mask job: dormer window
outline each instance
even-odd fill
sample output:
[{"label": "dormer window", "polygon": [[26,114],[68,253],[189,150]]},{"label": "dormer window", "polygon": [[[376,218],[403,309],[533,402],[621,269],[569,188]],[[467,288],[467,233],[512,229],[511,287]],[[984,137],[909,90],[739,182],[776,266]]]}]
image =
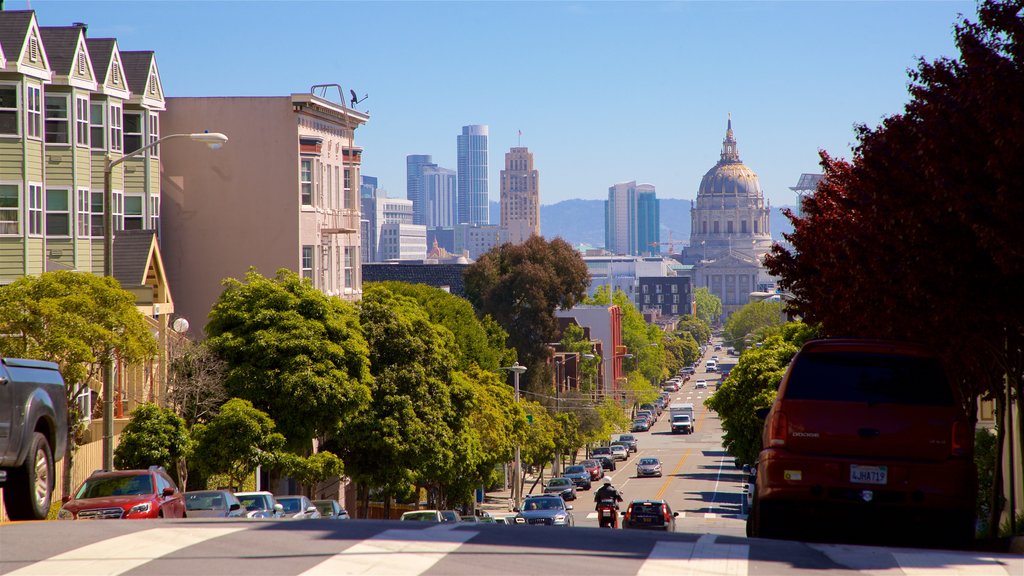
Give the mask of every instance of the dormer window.
[{"label": "dormer window", "polygon": [[37,62],[39,59],[39,52],[38,39],[32,36],[29,41],[29,60],[32,62]]}]

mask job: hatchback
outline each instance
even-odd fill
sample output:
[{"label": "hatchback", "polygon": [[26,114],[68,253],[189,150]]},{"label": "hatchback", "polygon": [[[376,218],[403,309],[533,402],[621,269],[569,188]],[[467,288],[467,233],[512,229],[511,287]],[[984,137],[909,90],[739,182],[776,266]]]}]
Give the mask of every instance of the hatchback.
[{"label": "hatchback", "polygon": [[557,477],[550,480],[543,490],[544,494],[561,496],[564,500],[575,500],[577,496],[576,494],[575,483],[571,479],[563,477]]},{"label": "hatchback", "polygon": [[283,506],[277,502],[273,495],[269,492],[265,491],[257,491],[255,492],[236,492],[235,495],[247,510],[247,517],[252,518],[281,518],[284,512]]},{"label": "hatchback", "polygon": [[636,436],[629,434],[621,434],[618,438],[617,443],[625,443],[631,452],[638,452],[638,442]]},{"label": "hatchback", "polygon": [[662,464],[660,459],[652,457],[646,457],[640,459],[637,464],[637,468],[636,473],[637,477],[652,476],[662,477]]},{"label": "hatchback", "polygon": [[628,460],[629,454],[629,450],[625,445],[613,443],[610,447],[612,453],[612,457],[617,460],[623,461]]},{"label": "hatchback", "polygon": [[289,496],[280,496],[276,497],[277,502],[283,507],[283,517],[293,519],[311,519],[320,518],[321,515],[317,508],[308,497],[299,495],[291,495]]},{"label": "hatchback", "polygon": [[816,537],[834,527],[850,534],[850,539],[888,542],[911,535],[922,537],[929,543],[962,544],[974,536],[974,496],[973,429],[955,397],[939,357],[921,346],[890,341],[838,339],[809,341],[793,359],[780,384],[775,402],[767,412],[756,475],[753,504],[746,524],[749,535],[767,537],[802,537],[805,533]]},{"label": "hatchback", "polygon": [[345,520],[350,519],[350,514],[340,504],[337,500],[331,499],[315,500],[313,502],[321,514],[321,518],[326,519]]},{"label": "hatchback", "polygon": [[667,502],[663,500],[633,500],[623,514],[623,521],[622,525],[624,529],[649,529],[669,531],[675,531],[676,518],[679,512],[673,512]]},{"label": "hatchback", "polygon": [[588,490],[592,487],[592,477],[590,471],[582,465],[570,465],[565,468],[563,475],[565,478],[569,478],[575,485],[577,489]]},{"label": "hatchback", "polygon": [[581,462],[581,464],[590,473],[591,481],[600,480],[604,475],[604,470],[602,465],[597,459],[588,459]]},{"label": "hatchback", "polygon": [[182,518],[187,516],[184,496],[162,466],[152,466],[146,470],[96,471],[85,480],[75,493],[72,499],[65,503],[58,513],[58,519],[115,519]]},{"label": "hatchback", "polygon": [[190,491],[184,493],[187,515],[192,518],[207,517],[221,518],[246,517],[247,511],[235,495],[228,490],[204,490],[202,491]]}]

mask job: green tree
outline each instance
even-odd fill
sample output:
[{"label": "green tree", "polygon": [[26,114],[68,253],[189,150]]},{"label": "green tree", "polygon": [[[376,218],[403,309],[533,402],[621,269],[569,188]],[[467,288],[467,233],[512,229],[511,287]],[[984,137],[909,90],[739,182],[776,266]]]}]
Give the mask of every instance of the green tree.
[{"label": "green tree", "polygon": [[628,296],[621,290],[617,290],[609,296],[609,289],[602,285],[595,292],[594,296],[585,301],[589,304],[605,305],[613,304],[619,307],[621,314],[622,341],[631,356],[623,361],[630,371],[637,370],[650,382],[658,383],[665,374],[665,353],[662,344],[663,332],[656,326],[647,324],[642,314],[633,304]]},{"label": "green tree", "polygon": [[349,303],[325,295],[294,273],[283,269],[271,280],[250,269],[244,282],[233,279],[224,280],[225,289],[212,309],[207,329],[209,347],[227,363],[225,385],[230,395],[248,400],[271,417],[288,442],[289,449],[304,456],[312,453],[312,439],[333,431],[338,424],[362,410],[369,398],[367,383],[370,379],[367,344],[360,331],[358,313]]},{"label": "green tree", "polygon": [[279,453],[276,461],[276,465],[284,475],[293,478],[306,488],[306,495],[311,495],[312,487],[331,478],[338,477],[344,473],[344,465],[341,459],[330,451],[322,450],[305,458],[291,453]]},{"label": "green tree", "polygon": [[206,424],[197,424],[193,430],[194,445],[193,460],[195,466],[206,475],[221,474],[227,477],[230,489],[240,490],[246,479],[252,476],[258,466],[270,466],[278,463],[282,460],[280,452],[285,447],[285,437],[276,431],[274,420],[264,412],[255,408],[250,401],[238,398],[233,398],[222,406],[218,414]]},{"label": "green tree", "polygon": [[524,410],[529,417],[530,422],[526,428],[526,438],[521,448],[521,461],[524,466],[541,467],[551,462],[555,454],[557,437],[559,432],[559,426],[543,405],[538,402],[530,400],[522,400]]},{"label": "green tree", "polygon": [[156,344],[146,325],[144,317],[135,306],[135,296],[121,288],[113,278],[78,272],[56,271],[20,278],[0,290],[0,355],[47,360],[57,363],[65,380],[69,413],[68,422],[68,441],[63,460],[63,497],[69,497],[72,486],[71,473],[75,449],[82,439],[82,419],[85,415],[79,412],[78,397],[88,391],[90,382],[100,382],[102,367],[116,357],[127,365],[137,364],[154,357],[157,351]]},{"label": "green tree", "polygon": [[[467,372],[458,376],[466,379],[473,391],[473,399],[470,407],[468,429],[475,437],[478,456],[471,466],[456,465],[470,487],[488,485],[497,466],[512,460],[515,446],[525,444],[527,420],[522,406],[514,401],[513,391],[500,375],[472,366]],[[456,493],[453,486],[448,492]]]},{"label": "green tree", "polygon": [[554,414],[554,420],[556,424],[555,448],[558,455],[563,456],[568,455],[573,456],[584,444],[580,421],[576,414],[570,411],[561,411]]},{"label": "green tree", "polygon": [[[705,287],[700,287],[694,293],[696,308],[696,317],[709,326],[718,324],[722,315],[722,304],[720,299],[711,293],[709,289]],[[706,343],[706,340],[701,341]]]},{"label": "green tree", "polygon": [[739,351],[745,350],[749,340],[754,341],[761,340],[767,331],[784,323],[783,317],[784,307],[783,303],[779,301],[761,301],[748,303],[732,314],[727,321],[723,330],[723,338],[726,343]]},{"label": "green tree", "polygon": [[114,452],[114,465],[119,469],[145,469],[152,465],[160,465],[167,469],[184,489],[187,482],[187,470],[181,463],[191,454],[192,442],[185,421],[171,410],[151,403],[145,403],[132,410],[129,421],[121,433],[119,443]]},{"label": "green tree", "polygon": [[[684,332],[688,332],[698,346],[705,344],[711,339],[712,333],[710,326],[704,321],[694,316],[686,315],[681,317],[676,329],[676,334],[681,336]],[[697,361],[695,356],[694,361]]]},{"label": "green tree", "polygon": [[580,255],[564,240],[557,238],[549,242],[536,235],[521,244],[503,244],[484,254],[464,271],[467,296],[480,316],[490,314],[509,334],[508,342],[518,353],[520,362],[529,368],[527,375],[527,387],[540,392],[550,383],[549,372],[543,368],[549,355],[547,344],[556,340],[558,328],[554,313],[557,308],[569,309],[582,300],[589,284],[589,273]]},{"label": "green tree", "polygon": [[676,374],[679,370],[696,362],[699,356],[699,347],[697,343],[689,332],[684,331],[665,335],[666,365],[667,370],[670,376]]},{"label": "green tree", "polygon": [[585,337],[583,328],[576,324],[569,324],[563,331],[561,345],[564,351],[579,354],[579,376],[580,380],[577,384],[581,392],[588,394],[594,391],[601,360],[599,356],[593,353],[593,344]]}]

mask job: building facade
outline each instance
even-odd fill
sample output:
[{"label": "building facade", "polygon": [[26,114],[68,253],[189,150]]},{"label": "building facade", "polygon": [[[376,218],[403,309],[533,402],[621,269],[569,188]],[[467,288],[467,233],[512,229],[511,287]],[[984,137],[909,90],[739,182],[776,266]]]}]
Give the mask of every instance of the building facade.
[{"label": "building facade", "polygon": [[660,202],[657,198],[654,186],[649,184],[642,184],[637,186],[636,202],[637,202],[636,218],[637,255],[652,255],[660,253]]},{"label": "building facade", "polygon": [[623,368],[623,360],[627,351],[622,343],[621,310],[618,306],[586,305],[579,305],[567,310],[555,310],[555,318],[574,318],[577,324],[588,329],[591,341],[600,341],[602,353],[600,367],[601,375],[599,379],[600,385],[598,392],[601,396],[611,396],[623,387],[626,374]]},{"label": "building facade", "polygon": [[466,254],[470,259],[475,260],[496,246],[509,242],[508,231],[502,227],[494,225],[471,225],[461,224],[454,227],[454,248],[453,253]]},{"label": "building facade", "polygon": [[422,171],[423,167],[432,164],[432,155],[407,155],[406,160],[407,170],[406,199],[410,200],[413,204],[414,224],[425,224],[424,200],[422,186]]},{"label": "building facade", "polygon": [[637,308],[642,312],[648,312],[653,309],[657,309],[661,316],[678,316],[691,313],[693,297],[690,278],[683,276],[649,276],[638,278]]},{"label": "building facade", "polygon": [[462,133],[457,137],[458,219],[459,224],[489,225],[488,162],[488,125],[468,125],[462,127]]},{"label": "building facade", "polygon": [[516,244],[523,243],[532,236],[541,236],[540,219],[539,174],[534,167],[533,154],[525,147],[513,147],[505,156],[505,167],[500,173],[500,225],[508,231],[509,241]]},{"label": "building facade", "polygon": [[654,186],[650,184],[638,184],[634,181],[615,184],[609,188],[608,198],[605,202],[605,249],[613,254],[626,255],[648,255],[660,252],[660,207]]},{"label": "building facade", "polygon": [[414,216],[413,202],[409,200],[379,196],[375,198],[365,198],[361,200],[361,217],[366,224],[361,229],[361,242],[366,245],[366,262],[381,262],[400,259],[424,259],[427,250],[425,226],[413,224]]},{"label": "building facade", "polygon": [[222,149],[213,152],[193,142],[177,140],[163,144],[163,206],[162,240],[167,270],[174,283],[176,306],[201,333],[209,311],[221,293],[223,278],[243,278],[251,266],[267,277],[284,268],[295,271],[325,293],[354,301],[361,297],[360,203],[358,186],[362,149],[355,145],[354,131],[369,120],[368,114],[345,107],[343,96],[336,102],[314,93],[298,93],[287,96],[257,97],[193,97],[168,99],[163,125],[164,133],[222,132],[231,139]]},{"label": "building facade", "polygon": [[457,176],[455,171],[441,167],[434,164],[422,166],[420,187],[422,191],[424,220],[423,224],[429,228],[444,227],[453,227],[456,223],[458,211],[457,194]]},{"label": "building facade", "polygon": [[377,196],[378,178],[372,176],[360,175],[360,198],[374,198]]}]

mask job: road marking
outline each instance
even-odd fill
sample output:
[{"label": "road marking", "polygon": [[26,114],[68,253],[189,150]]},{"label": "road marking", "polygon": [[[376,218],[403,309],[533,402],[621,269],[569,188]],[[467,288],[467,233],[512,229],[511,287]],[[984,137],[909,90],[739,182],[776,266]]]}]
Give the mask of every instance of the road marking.
[{"label": "road marking", "polygon": [[325,575],[379,574],[401,576],[417,576],[429,570],[439,561],[479,533],[477,531],[455,530],[456,525],[443,525],[425,529],[391,529],[356,544],[338,553],[302,573],[302,576]]},{"label": "road marking", "polygon": [[711,503],[711,510],[713,511],[715,507],[714,506],[716,502],[722,469],[724,462],[724,457],[720,461],[720,466],[716,478],[716,482],[714,488],[713,495]]},{"label": "road marking", "polygon": [[973,557],[969,555],[937,551],[922,553],[913,553],[893,552],[892,556],[899,565],[904,575],[909,576],[926,576],[946,572],[950,572],[958,576],[1005,576],[1011,573],[1003,563],[993,558]]},{"label": "road marking", "polygon": [[692,448],[687,448],[677,464],[671,475],[668,476],[664,481],[655,498],[656,499],[661,499],[674,478],[681,469],[687,458],[692,452]]},{"label": "road marking", "polygon": [[104,540],[63,553],[12,572],[8,576],[48,575],[91,576],[117,576],[156,559],[196,544],[245,529],[242,525],[222,528],[202,528],[182,527],[150,529]]},{"label": "road marking", "polygon": [[700,537],[696,543],[689,543],[669,541],[657,541],[636,576],[742,576],[749,573],[749,545],[724,545],[715,543],[715,535],[705,535]]},{"label": "road marking", "polygon": [[705,519],[714,519],[718,517],[719,516],[715,513],[705,513],[704,516]]}]

